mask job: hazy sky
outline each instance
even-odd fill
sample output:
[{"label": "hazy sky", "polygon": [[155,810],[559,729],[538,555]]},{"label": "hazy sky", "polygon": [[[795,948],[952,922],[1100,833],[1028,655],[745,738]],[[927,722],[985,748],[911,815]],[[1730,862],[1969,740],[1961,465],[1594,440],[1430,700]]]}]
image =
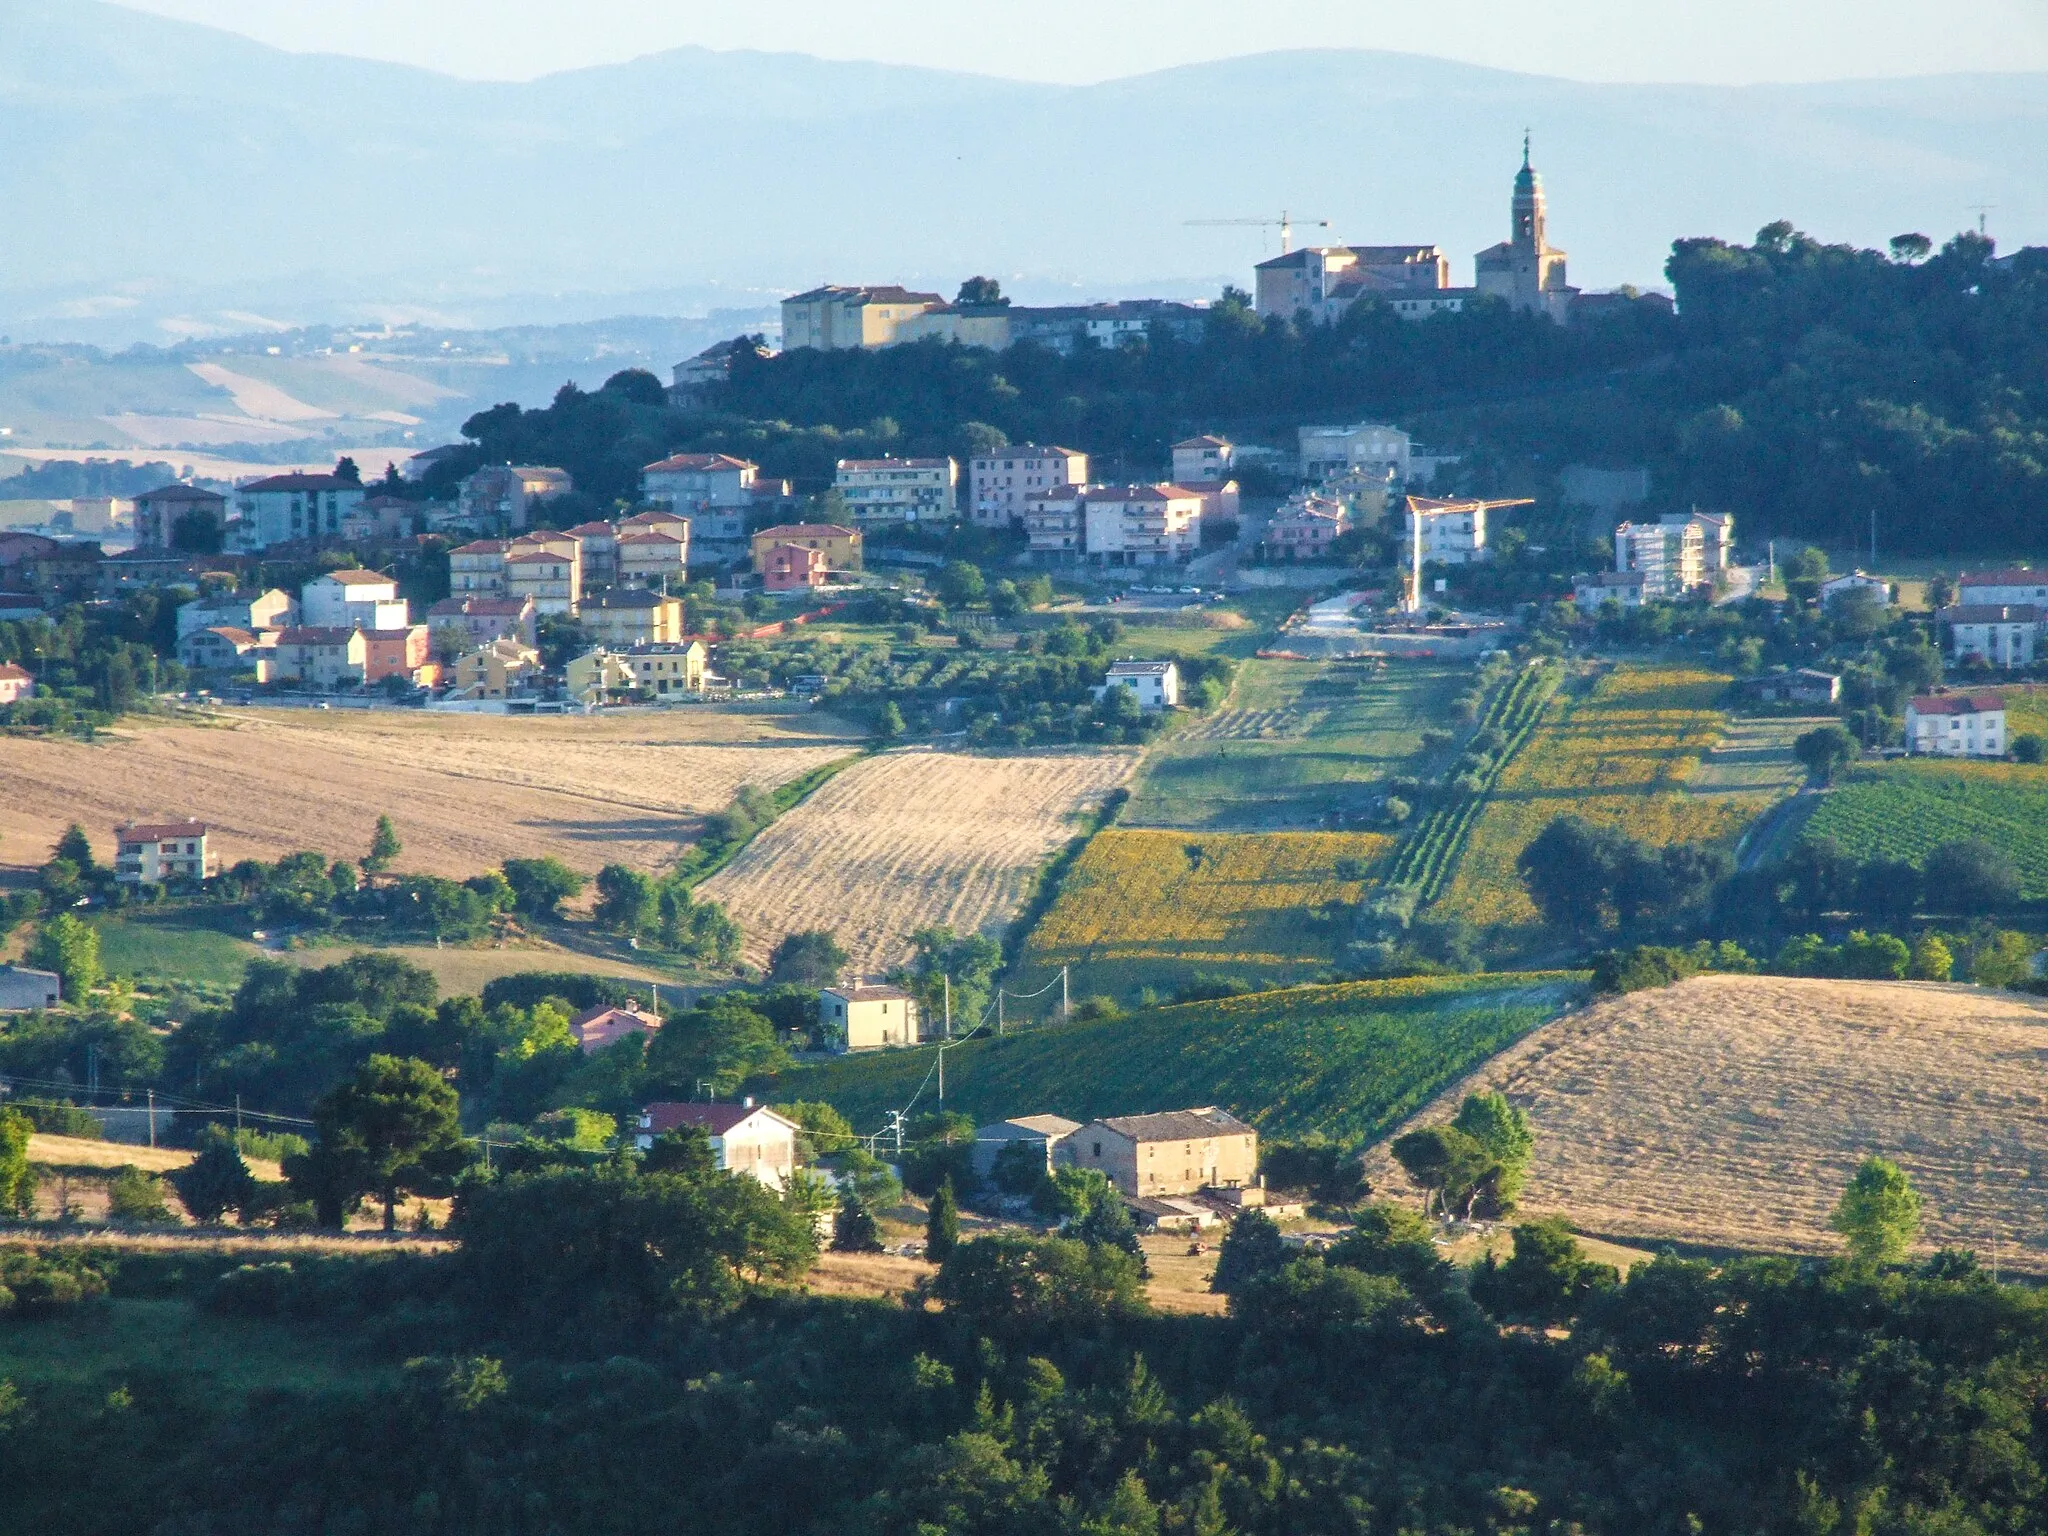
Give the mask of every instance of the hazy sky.
[{"label": "hazy sky", "polygon": [[1334,46],[1384,48],[1585,80],[1750,83],[1983,70],[2048,70],[2048,0],[1548,0],[1462,0],[1452,7],[1399,0],[859,0],[757,0],[748,5],[700,0],[126,0],[136,8],[227,28],[278,46],[407,62],[475,78],[522,78],[686,45],[773,50],[959,69],[1077,84],[1200,60],[1285,48]]}]

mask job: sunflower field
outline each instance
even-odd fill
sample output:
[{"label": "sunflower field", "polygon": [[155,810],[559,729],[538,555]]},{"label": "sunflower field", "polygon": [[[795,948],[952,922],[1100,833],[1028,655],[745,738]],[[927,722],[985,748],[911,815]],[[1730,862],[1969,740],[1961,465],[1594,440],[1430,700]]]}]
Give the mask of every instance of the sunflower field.
[{"label": "sunflower field", "polygon": [[1333,966],[1351,933],[1352,912],[1392,846],[1392,838],[1376,833],[1225,833],[1119,828],[1097,834],[1068,873],[1055,901],[1023,945],[1013,991],[1032,990],[1069,965],[1069,993],[1075,1000],[1098,994],[1129,1000],[1149,986],[1165,994],[1200,977],[1228,978],[1266,988],[1309,979]]},{"label": "sunflower field", "polygon": [[1521,850],[1557,816],[1570,814],[1651,844],[1731,842],[1780,795],[1770,790],[1689,788],[1688,780],[1723,729],[1726,716],[1718,704],[1728,682],[1726,675],[1683,667],[1620,666],[1601,677],[1588,691],[1562,691],[1553,698],[1524,748],[1508,762],[1477,815],[1448,889],[1431,913],[1483,925],[1533,923],[1538,919],[1514,867]]}]

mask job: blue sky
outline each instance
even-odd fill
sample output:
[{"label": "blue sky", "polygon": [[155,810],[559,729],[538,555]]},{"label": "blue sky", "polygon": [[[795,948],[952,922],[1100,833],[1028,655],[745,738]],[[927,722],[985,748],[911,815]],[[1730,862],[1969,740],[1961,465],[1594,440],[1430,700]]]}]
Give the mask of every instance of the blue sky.
[{"label": "blue sky", "polygon": [[1035,80],[1082,83],[1207,59],[1304,46],[1383,48],[1585,80],[1743,84],[1984,70],[2048,71],[2048,0],[1571,0],[1463,0],[1451,7],[1396,0],[939,0],[759,0],[746,6],[693,0],[126,0],[134,8],[226,28],[280,47],[400,61],[473,78],[519,79],[686,45],[773,50],[957,69]]}]

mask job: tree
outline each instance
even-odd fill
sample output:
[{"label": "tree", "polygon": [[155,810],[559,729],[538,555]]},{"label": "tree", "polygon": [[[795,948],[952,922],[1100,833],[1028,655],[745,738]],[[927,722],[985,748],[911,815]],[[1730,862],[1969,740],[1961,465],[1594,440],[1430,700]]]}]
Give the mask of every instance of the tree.
[{"label": "tree", "polygon": [[1820,585],[1827,580],[1829,572],[1827,557],[1820,549],[1809,546],[1800,550],[1784,563],[1782,568],[1784,584],[1788,595],[1802,605],[1811,603],[1817,598]]},{"label": "tree", "polygon": [[1823,784],[1831,784],[1839,770],[1857,758],[1859,749],[1855,738],[1839,724],[1829,724],[1804,732],[1794,740],[1794,756],[1811,776]]},{"label": "tree", "polygon": [[973,304],[983,305],[1005,303],[998,280],[978,275],[961,282],[955,302],[962,305]]},{"label": "tree", "polygon": [[358,486],[362,484],[360,468],[352,457],[345,455],[338,458],[333,473],[336,478],[348,484]]},{"label": "tree", "polygon": [[507,859],[502,867],[504,878],[511,888],[516,910],[530,917],[552,920],[558,916],[560,903],[581,894],[587,883],[584,877],[554,857]]},{"label": "tree", "polygon": [[597,897],[592,916],[601,927],[623,935],[637,935],[653,927],[657,917],[657,891],[655,882],[647,874],[619,864],[608,864],[601,869],[596,878]]},{"label": "tree", "polygon": [[32,1211],[36,1180],[29,1161],[28,1148],[34,1126],[28,1117],[13,1109],[0,1107],[0,1214],[28,1215]]},{"label": "tree", "polygon": [[374,830],[369,852],[361,861],[362,868],[368,873],[378,873],[387,869],[403,848],[394,825],[389,815],[380,814]]},{"label": "tree", "polygon": [[1904,233],[1890,238],[1889,249],[1893,261],[1904,264],[1914,264],[1926,260],[1933,248],[1931,240],[1926,235],[1918,233]]},{"label": "tree", "polygon": [[1525,1112],[1513,1106],[1499,1093],[1491,1091],[1466,1097],[1452,1126],[1472,1138],[1494,1163],[1491,1171],[1479,1181],[1493,1215],[1512,1212],[1519,1196],[1533,1149],[1533,1138]]},{"label": "tree", "polygon": [[949,1177],[942,1182],[929,1203],[926,1237],[926,1258],[932,1263],[942,1263],[960,1243],[960,1224],[958,1206],[952,1183]]},{"label": "tree", "polygon": [[902,736],[907,728],[905,720],[896,702],[891,699],[884,701],[876,717],[876,732],[885,739],[894,739]]},{"label": "tree", "polygon": [[1619,1272],[1612,1266],[1587,1260],[1574,1235],[1560,1217],[1515,1226],[1513,1253],[1505,1264],[1497,1263],[1491,1253],[1472,1271],[1472,1297],[1496,1317],[1541,1326],[1561,1325],[1577,1316],[1593,1293],[1613,1289],[1619,1282]]},{"label": "tree", "polygon": [[834,985],[850,957],[838,943],[833,932],[826,930],[806,930],[789,933],[777,944],[770,957],[769,980],[773,982],[822,987]]},{"label": "tree", "polygon": [[257,1193],[256,1181],[235,1144],[232,1135],[220,1126],[209,1126],[202,1132],[194,1161],[170,1174],[170,1182],[189,1213],[200,1223],[217,1223],[228,1210],[241,1212],[251,1205]]},{"label": "tree", "polygon": [[168,1224],[173,1219],[164,1199],[162,1181],[131,1165],[123,1165],[108,1183],[108,1217],[116,1223],[146,1225]]},{"label": "tree", "polygon": [[937,591],[942,601],[950,608],[966,607],[983,599],[986,592],[985,578],[977,567],[964,561],[953,561],[945,566],[937,579]]},{"label": "tree", "polygon": [[422,1060],[373,1054],[351,1080],[332,1091],[315,1106],[314,1118],[319,1148],[346,1190],[378,1196],[384,1207],[384,1231],[396,1230],[396,1208],[400,1192],[422,1193],[441,1187],[466,1165],[470,1156],[459,1126],[457,1094],[439,1072]]},{"label": "tree", "polygon": [[1889,1160],[1873,1155],[1864,1160],[1847,1186],[1830,1219],[1830,1227],[1844,1238],[1850,1256],[1855,1262],[1872,1265],[1896,1264],[1903,1259],[1920,1233],[1923,1201],[1902,1169]]},{"label": "tree", "polygon": [[1923,934],[1915,940],[1912,948],[1908,974],[1912,979],[1942,982],[1950,980],[1953,971],[1954,959],[1951,949],[1937,934]]},{"label": "tree", "polygon": [[88,835],[78,823],[71,823],[53,848],[52,859],[69,861],[75,868],[80,878],[89,882],[104,872],[96,864]]},{"label": "tree", "polygon": [[1147,1313],[1139,1263],[1122,1249],[1055,1238],[1039,1240],[997,1235],[960,1244],[941,1267],[932,1291],[950,1310],[957,1309],[970,1326],[993,1337],[1069,1332]]},{"label": "tree", "polygon": [[1453,1204],[1464,1205],[1478,1188],[1479,1183],[1495,1165],[1488,1153],[1471,1136],[1450,1126],[1435,1126],[1404,1134],[1391,1145],[1392,1154],[1413,1183],[1423,1190],[1425,1215],[1433,1203],[1447,1215]]},{"label": "tree", "polygon": [[2011,739],[2010,748],[2015,761],[2026,764],[2040,764],[2048,754],[2048,744],[2041,735],[2034,733],[2024,733]]},{"label": "tree", "polygon": [[845,1252],[880,1252],[883,1248],[879,1227],[870,1205],[849,1191],[842,1198],[834,1223],[833,1249]]},{"label": "tree", "polygon": [[1213,1292],[1227,1295],[1234,1294],[1259,1277],[1280,1270],[1288,1261],[1289,1256],[1277,1224],[1262,1210],[1254,1208],[1243,1212],[1233,1220],[1224,1238],[1210,1287]]},{"label": "tree", "polygon": [[1611,883],[1612,837],[1571,816],[1555,817],[1517,856],[1517,870],[1532,900],[1548,922],[1583,934],[1597,931],[1603,923],[1603,893]]},{"label": "tree", "polygon": [[643,1172],[673,1174],[696,1180],[707,1179],[718,1171],[717,1155],[707,1128],[686,1123],[657,1136],[642,1157]]},{"label": "tree", "polygon": [[2008,908],[2018,900],[2021,888],[2018,872],[2009,855],[1993,844],[1974,838],[1940,844],[1927,857],[1922,878],[1929,909],[1959,913],[1984,913]]},{"label": "tree", "polygon": [[80,1004],[101,979],[100,946],[98,931],[67,912],[59,912],[45,920],[27,954],[29,966],[57,972],[65,1001]]}]

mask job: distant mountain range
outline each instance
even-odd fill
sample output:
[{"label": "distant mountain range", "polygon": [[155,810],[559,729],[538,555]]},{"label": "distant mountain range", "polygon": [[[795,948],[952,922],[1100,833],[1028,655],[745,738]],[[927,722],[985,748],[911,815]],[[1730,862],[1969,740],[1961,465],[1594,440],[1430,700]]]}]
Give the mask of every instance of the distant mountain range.
[{"label": "distant mountain range", "polygon": [[1024,299],[1210,293],[1278,249],[1270,230],[1188,227],[1188,219],[1276,215],[1332,219],[1331,237],[1360,242],[1438,241],[1469,282],[1471,253],[1505,235],[1509,186],[1528,127],[1551,198],[1551,232],[1581,285],[1657,284],[1673,236],[1748,234],[1782,216],[1824,238],[1876,243],[1907,229],[1945,238],[1985,205],[2003,247],[2048,239],[2048,74],[1976,76],[1751,88],[1592,85],[1371,51],[1273,52],[1079,88],[798,56],[680,50],[523,83],[476,83],[380,62],[285,53],[230,34],[88,0],[0,0],[0,331],[106,340],[272,318],[288,323],[416,312],[467,325],[585,318],[629,308],[749,306],[818,280],[910,282],[943,289],[984,271]]}]

